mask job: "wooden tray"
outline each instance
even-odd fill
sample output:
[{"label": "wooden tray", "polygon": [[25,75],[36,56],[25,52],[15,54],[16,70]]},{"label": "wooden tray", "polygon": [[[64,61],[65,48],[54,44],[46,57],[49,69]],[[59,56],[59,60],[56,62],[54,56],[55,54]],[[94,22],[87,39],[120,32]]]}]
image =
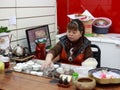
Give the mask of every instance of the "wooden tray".
[{"label": "wooden tray", "polygon": [[14,57],[10,59],[16,61],[17,61],[21,62],[26,61],[36,56],[32,55],[29,55],[31,56],[21,57]]}]

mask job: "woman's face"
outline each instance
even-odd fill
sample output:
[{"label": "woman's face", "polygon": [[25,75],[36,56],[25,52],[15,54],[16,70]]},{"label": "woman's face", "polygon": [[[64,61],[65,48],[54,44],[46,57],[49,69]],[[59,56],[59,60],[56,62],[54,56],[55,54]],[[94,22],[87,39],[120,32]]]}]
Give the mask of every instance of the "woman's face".
[{"label": "woman's face", "polygon": [[82,35],[82,32],[81,34],[79,30],[67,30],[67,36],[69,40],[73,42],[78,40]]}]

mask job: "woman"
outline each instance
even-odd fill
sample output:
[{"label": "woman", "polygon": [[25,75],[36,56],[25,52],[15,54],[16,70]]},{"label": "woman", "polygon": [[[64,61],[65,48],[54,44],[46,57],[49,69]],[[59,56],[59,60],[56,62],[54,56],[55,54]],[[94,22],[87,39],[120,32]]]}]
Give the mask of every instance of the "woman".
[{"label": "woman", "polygon": [[46,57],[46,59],[43,65],[41,66],[44,68],[49,67],[54,60],[58,60],[56,61],[60,60],[60,62],[70,64],[81,65],[81,63],[85,60],[90,57],[92,57],[92,53],[91,46],[90,48],[91,43],[84,35],[85,31],[83,23],[79,20],[77,19],[76,19],[72,20],[72,21],[68,23],[67,28],[67,30],[66,35],[61,37],[59,42],[49,51]]}]

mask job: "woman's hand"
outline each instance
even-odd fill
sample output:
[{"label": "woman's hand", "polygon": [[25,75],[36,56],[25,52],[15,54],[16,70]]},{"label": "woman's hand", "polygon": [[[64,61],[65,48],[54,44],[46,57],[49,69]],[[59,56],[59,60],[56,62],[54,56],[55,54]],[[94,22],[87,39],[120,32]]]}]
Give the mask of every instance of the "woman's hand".
[{"label": "woman's hand", "polygon": [[48,59],[46,60],[45,60],[44,64],[43,62],[41,69],[42,67],[42,70],[47,68],[51,66],[52,62],[52,60]]},{"label": "woman's hand", "polygon": [[52,66],[53,64],[52,60],[53,56],[50,52],[49,54],[47,54],[46,58],[44,63],[43,63],[41,68],[43,69],[41,70],[48,68]]}]

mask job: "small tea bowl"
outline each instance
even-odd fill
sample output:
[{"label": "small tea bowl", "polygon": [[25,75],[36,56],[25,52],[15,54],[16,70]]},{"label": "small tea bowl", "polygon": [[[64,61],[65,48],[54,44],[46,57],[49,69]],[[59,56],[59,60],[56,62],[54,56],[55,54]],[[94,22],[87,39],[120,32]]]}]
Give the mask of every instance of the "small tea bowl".
[{"label": "small tea bowl", "polygon": [[87,77],[80,77],[82,78],[78,78],[74,83],[76,89],[81,90],[93,90],[95,88],[96,84],[96,83],[95,79]]}]

